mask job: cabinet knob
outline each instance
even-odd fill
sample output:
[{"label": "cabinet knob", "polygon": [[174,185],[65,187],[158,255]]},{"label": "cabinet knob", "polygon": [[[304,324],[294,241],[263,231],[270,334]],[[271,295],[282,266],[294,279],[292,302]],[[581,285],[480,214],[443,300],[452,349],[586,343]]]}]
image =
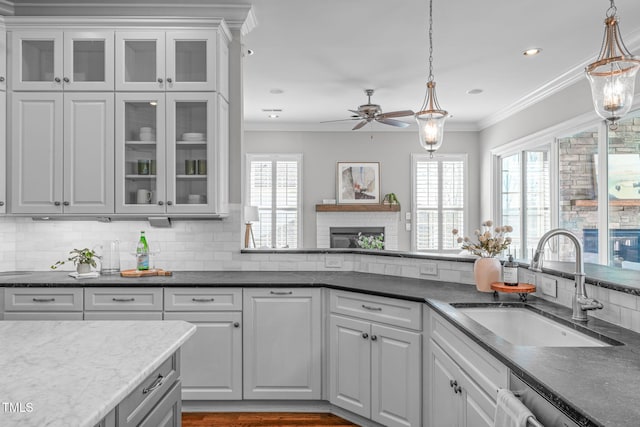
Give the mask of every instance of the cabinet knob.
[{"label": "cabinet knob", "polygon": [[371,338],[372,341],[376,341],[378,337],[376,335],[372,335]]},{"label": "cabinet knob", "polygon": [[172,204],[173,206],[173,202],[171,201],[167,201],[167,205],[171,206]]},{"label": "cabinet knob", "polygon": [[55,206],[59,206],[62,204],[58,201],[55,201],[54,204]]},{"label": "cabinet knob", "polygon": [[56,83],[60,83],[61,81],[62,80],[58,77],[55,77],[54,80]]},{"label": "cabinet knob", "polygon": [[238,322],[234,322],[233,325],[236,329],[237,328],[240,326],[240,323]]},{"label": "cabinet knob", "polygon": [[4,82],[5,81],[5,77],[4,76],[0,76],[0,82]]},{"label": "cabinet knob", "polygon": [[172,83],[172,78],[167,78],[167,83]]},{"label": "cabinet knob", "polygon": [[163,83],[163,79],[161,78],[157,78],[157,82],[159,83]]},{"label": "cabinet knob", "polygon": [[364,332],[363,334],[362,332],[362,338],[367,339],[368,339],[369,336],[368,333]]},{"label": "cabinet knob", "polygon": [[66,201],[64,201],[63,204],[65,206],[69,206],[70,204],[70,202]]},{"label": "cabinet knob", "polygon": [[457,381],[453,380],[450,380],[450,387],[455,388],[453,387],[457,386]]},{"label": "cabinet knob", "polygon": [[164,203],[163,201],[158,201],[157,204],[161,206],[165,204]]},{"label": "cabinet knob", "polygon": [[0,201],[0,206],[4,206],[5,203],[2,201]]},{"label": "cabinet knob", "polygon": [[454,388],[454,393],[460,393],[462,392],[462,388],[461,386],[457,386],[455,387]]},{"label": "cabinet knob", "polygon": [[63,80],[65,83],[69,83],[70,81],[71,80],[67,77],[64,77]]}]

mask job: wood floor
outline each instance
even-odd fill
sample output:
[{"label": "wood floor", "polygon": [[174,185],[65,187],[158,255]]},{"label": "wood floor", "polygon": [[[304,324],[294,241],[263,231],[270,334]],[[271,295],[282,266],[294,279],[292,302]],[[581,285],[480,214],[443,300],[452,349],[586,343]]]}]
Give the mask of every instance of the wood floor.
[{"label": "wood floor", "polygon": [[332,426],[337,427],[350,427],[358,425],[342,419],[332,414],[324,413],[292,413],[274,412],[270,413],[260,412],[248,413],[250,412],[230,412],[226,413],[182,413],[182,427],[251,427],[266,426],[289,427],[303,426],[310,427]]}]

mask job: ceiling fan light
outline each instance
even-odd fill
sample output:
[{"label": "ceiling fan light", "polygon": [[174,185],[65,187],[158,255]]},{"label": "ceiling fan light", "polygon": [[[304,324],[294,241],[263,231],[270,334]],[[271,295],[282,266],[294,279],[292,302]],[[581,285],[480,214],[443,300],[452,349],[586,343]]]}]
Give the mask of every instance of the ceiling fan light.
[{"label": "ceiling fan light", "polygon": [[613,0],[611,0],[611,5],[607,12],[607,16],[605,20],[605,29],[601,51],[597,59],[586,67],[585,71],[591,86],[593,104],[597,115],[610,122],[610,128],[613,130],[617,128],[617,121],[628,113],[632,105],[635,86],[635,77],[640,67],[640,58],[634,57],[625,46],[621,36],[616,15],[616,8]]}]

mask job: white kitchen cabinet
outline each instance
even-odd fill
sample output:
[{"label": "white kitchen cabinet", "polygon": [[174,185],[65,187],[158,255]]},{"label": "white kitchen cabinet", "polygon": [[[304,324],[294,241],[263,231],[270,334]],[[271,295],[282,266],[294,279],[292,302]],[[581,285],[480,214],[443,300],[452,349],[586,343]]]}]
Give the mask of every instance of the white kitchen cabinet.
[{"label": "white kitchen cabinet", "polygon": [[116,31],[116,55],[115,59],[116,79],[116,91],[215,91],[219,72],[217,62],[218,35],[217,30],[141,31]]},{"label": "white kitchen cabinet", "polygon": [[268,289],[244,289],[243,312],[244,320],[243,343],[244,374],[243,385],[245,399],[286,399],[295,400],[302,399],[313,400],[321,398],[321,334],[320,289],[296,288],[272,288]]},{"label": "white kitchen cabinet", "polygon": [[463,427],[488,427],[493,425],[497,391],[501,388],[508,388],[508,368],[465,336],[441,316],[429,309],[430,336],[426,370],[431,381],[427,406],[429,425],[436,426],[443,425]]},{"label": "white kitchen cabinet", "polygon": [[421,333],[332,314],[330,318],[330,401],[335,405],[388,426],[420,426],[421,388]]},{"label": "white kitchen cabinet", "polygon": [[114,47],[114,31],[71,31],[67,32],[52,30],[18,30],[10,32],[11,42],[11,89],[17,91],[114,91],[114,71],[113,67]]},{"label": "white kitchen cabinet", "polygon": [[0,23],[0,91],[7,91],[7,38],[6,29],[4,23]]},{"label": "white kitchen cabinet", "polygon": [[170,93],[166,94],[148,93],[117,93],[116,101],[116,213],[164,213],[203,214],[226,213],[221,210],[226,209],[228,193],[219,194],[219,188],[226,188],[228,184],[226,167],[221,173],[218,163],[220,155],[225,156],[228,151],[228,140],[221,141],[218,137],[216,118],[216,95],[212,93]]},{"label": "white kitchen cabinet", "polygon": [[181,347],[181,369],[183,382],[182,393],[182,400],[242,400],[242,288],[164,288],[164,320],[185,320],[197,326],[195,334]]},{"label": "white kitchen cabinet", "polygon": [[3,131],[0,131],[0,163],[3,167],[3,170],[0,174],[0,214],[6,213],[7,205],[7,178],[6,139],[6,92],[0,90],[0,129]]},{"label": "white kitchen cabinet", "polygon": [[29,287],[27,288],[4,288],[4,320],[83,320],[83,288],[49,288]]},{"label": "white kitchen cabinet", "polygon": [[11,178],[11,213],[46,214],[74,213],[83,214],[102,214],[113,213],[113,94],[100,93],[12,92],[11,97]]},{"label": "white kitchen cabinet", "polygon": [[84,320],[163,320],[163,315],[162,311],[163,305],[163,294],[161,288],[84,288]]}]

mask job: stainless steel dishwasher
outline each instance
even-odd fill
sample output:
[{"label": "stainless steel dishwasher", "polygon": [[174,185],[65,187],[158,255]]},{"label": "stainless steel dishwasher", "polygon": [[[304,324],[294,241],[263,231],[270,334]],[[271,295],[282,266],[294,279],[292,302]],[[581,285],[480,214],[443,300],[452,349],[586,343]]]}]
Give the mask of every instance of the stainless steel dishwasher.
[{"label": "stainless steel dishwasher", "polygon": [[[510,390],[522,401],[524,405],[528,407],[537,419],[544,427],[581,427],[574,421],[542,396],[530,386],[512,372],[510,375]],[[527,427],[536,425],[536,422],[528,422]]]}]

